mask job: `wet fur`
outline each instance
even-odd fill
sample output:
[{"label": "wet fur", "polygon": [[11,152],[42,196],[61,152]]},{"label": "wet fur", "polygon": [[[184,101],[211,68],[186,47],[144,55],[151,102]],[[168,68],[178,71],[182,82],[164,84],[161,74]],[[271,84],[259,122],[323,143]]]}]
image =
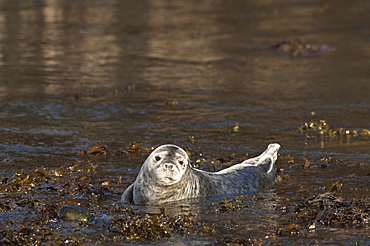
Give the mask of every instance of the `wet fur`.
[{"label": "wet fur", "polygon": [[122,201],[135,204],[148,205],[156,204],[188,198],[192,198],[226,194],[242,194],[256,189],[270,186],[274,183],[275,177],[273,166],[277,156],[277,152],[280,148],[280,144],[270,144],[267,149],[259,156],[245,161],[220,171],[212,173],[192,168],[188,163],[185,172],[182,176],[180,182],[169,185],[160,185],[155,181],[148,170],[148,163],[157,151],[168,151],[168,155],[169,159],[174,158],[174,153],[178,151],[187,158],[187,162],[190,162],[184,150],[174,145],[163,145],[156,149],[147,159],[143,165],[135,182],[128,187],[122,196]]}]

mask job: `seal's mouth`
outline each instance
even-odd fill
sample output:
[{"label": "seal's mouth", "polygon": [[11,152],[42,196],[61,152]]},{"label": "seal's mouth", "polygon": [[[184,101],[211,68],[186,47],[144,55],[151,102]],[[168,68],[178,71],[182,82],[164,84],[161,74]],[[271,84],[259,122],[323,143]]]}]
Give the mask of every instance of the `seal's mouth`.
[{"label": "seal's mouth", "polygon": [[167,171],[161,176],[163,177],[160,177],[161,182],[164,183],[168,184],[177,182],[178,180],[178,173],[173,171]]},{"label": "seal's mouth", "polygon": [[174,185],[172,184],[176,183],[177,180],[172,177],[166,176],[158,180],[159,184],[161,184],[167,186]]}]

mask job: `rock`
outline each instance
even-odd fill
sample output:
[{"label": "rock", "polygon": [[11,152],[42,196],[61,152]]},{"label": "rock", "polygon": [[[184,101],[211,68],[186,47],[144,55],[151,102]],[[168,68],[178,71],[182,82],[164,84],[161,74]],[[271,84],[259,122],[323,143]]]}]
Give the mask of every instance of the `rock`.
[{"label": "rock", "polygon": [[84,221],[84,222],[88,221],[92,219],[92,217],[89,211],[79,206],[66,205],[62,207],[61,207],[59,211],[58,212],[59,217],[63,220],[68,221]]}]

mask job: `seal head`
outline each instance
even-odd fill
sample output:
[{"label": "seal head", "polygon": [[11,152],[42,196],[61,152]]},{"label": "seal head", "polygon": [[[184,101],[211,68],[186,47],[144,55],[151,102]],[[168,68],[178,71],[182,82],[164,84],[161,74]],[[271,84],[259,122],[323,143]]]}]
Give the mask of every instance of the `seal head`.
[{"label": "seal head", "polygon": [[189,183],[190,160],[186,152],[181,148],[175,145],[167,144],[159,147],[152,152],[146,160],[141,168],[139,173],[134,183],[128,187],[122,196],[122,200],[129,203],[142,204],[155,204],[162,202],[181,199],[179,195],[183,196],[185,194],[180,190],[184,190],[184,185]]},{"label": "seal head", "polygon": [[163,145],[152,152],[145,162],[143,168],[145,167],[150,175],[150,179],[158,185],[167,186],[173,185],[179,182],[184,174],[189,164],[189,158],[184,150],[174,145]]}]

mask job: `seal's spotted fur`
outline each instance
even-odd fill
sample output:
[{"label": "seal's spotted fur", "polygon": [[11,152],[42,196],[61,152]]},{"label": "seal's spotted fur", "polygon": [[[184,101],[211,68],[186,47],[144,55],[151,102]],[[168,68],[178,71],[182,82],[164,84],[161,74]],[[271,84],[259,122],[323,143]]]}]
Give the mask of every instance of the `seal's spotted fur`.
[{"label": "seal's spotted fur", "polygon": [[176,145],[163,145],[159,147],[151,153],[144,163],[134,183],[129,186],[122,195],[122,201],[135,204],[148,205],[156,204],[183,199],[225,194],[241,194],[260,188],[269,186],[273,184],[275,177],[273,166],[277,157],[277,153],[280,148],[279,144],[274,143],[269,145],[267,149],[259,156],[245,161],[220,171],[212,173],[192,168],[189,163],[189,158],[185,151]]}]

